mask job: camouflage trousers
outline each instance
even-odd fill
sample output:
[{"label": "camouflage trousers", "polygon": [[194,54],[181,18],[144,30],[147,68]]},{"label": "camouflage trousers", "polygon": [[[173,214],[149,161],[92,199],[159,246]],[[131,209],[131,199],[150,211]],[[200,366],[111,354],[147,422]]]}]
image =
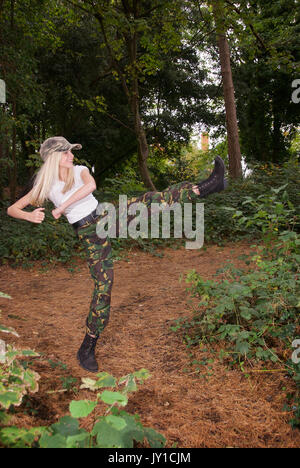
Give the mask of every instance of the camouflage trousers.
[{"label": "camouflage trousers", "polygon": [[[111,293],[112,289],[114,276],[111,243],[109,237],[103,238],[98,237],[96,230],[98,224],[92,224],[78,229],[78,236],[85,248],[88,264],[92,278],[94,282],[94,289],[89,312],[86,322],[86,332],[91,335],[99,336],[106,326],[109,320],[110,312]],[[199,197],[192,190],[193,183],[187,182],[183,182],[172,186],[161,192],[148,192],[138,197],[127,199],[127,209],[134,203],[143,202],[149,210],[152,203],[166,203],[169,205],[176,202],[183,203],[196,201]],[[126,221],[130,223],[130,216]]]}]

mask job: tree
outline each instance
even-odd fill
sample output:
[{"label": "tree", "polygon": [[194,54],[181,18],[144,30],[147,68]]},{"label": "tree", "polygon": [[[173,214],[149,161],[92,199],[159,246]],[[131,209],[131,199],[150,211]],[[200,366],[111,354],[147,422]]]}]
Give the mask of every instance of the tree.
[{"label": "tree", "polygon": [[225,16],[224,1],[219,0],[212,1],[213,14],[215,22],[220,60],[221,70],[223,82],[224,96],[226,115],[227,136],[228,142],[229,170],[229,175],[233,178],[237,178],[242,176],[241,153],[239,139],[239,133],[236,110],[234,84],[233,83],[230,58],[230,51],[228,41],[226,37],[226,29]]},{"label": "tree", "polygon": [[233,63],[233,73],[236,86],[237,105],[241,139],[242,150],[248,160],[271,161],[275,163],[280,163],[289,157],[289,148],[299,122],[299,112],[298,107],[291,99],[292,90],[291,84],[299,75],[299,11],[296,7],[298,3],[294,0],[260,1],[253,3],[244,1],[234,2],[227,0],[230,9],[236,13],[246,28],[235,27],[235,34],[238,41],[238,46]]},{"label": "tree", "polygon": [[141,113],[141,86],[146,76],[156,73],[159,68],[161,61],[160,56],[161,52],[171,51],[177,48],[180,44],[181,37],[180,32],[184,18],[179,0],[98,0],[92,5],[86,0],[81,1],[67,0],[67,2],[89,14],[93,15],[98,22],[104,41],[112,72],[120,83],[127,100],[132,118],[132,125],[137,139],[138,159],[141,176],[146,186],[152,190],[156,190],[152,181],[147,166],[147,160],[149,156],[149,147],[143,121],[143,117]]},{"label": "tree", "polygon": [[18,159],[19,134],[26,131],[33,123],[36,116],[41,110],[43,99],[43,90],[38,80],[36,72],[37,65],[35,57],[35,53],[39,44],[55,46],[56,38],[50,31],[48,35],[38,29],[44,19],[40,12],[45,4],[45,0],[26,0],[22,1],[16,0],[3,0],[0,5],[0,29],[1,33],[0,52],[0,62],[1,72],[6,83],[7,95],[7,103],[1,110],[0,133],[1,159],[8,174],[2,182],[3,183],[8,181],[10,189],[10,197],[12,201],[16,198],[17,179],[21,158]]}]

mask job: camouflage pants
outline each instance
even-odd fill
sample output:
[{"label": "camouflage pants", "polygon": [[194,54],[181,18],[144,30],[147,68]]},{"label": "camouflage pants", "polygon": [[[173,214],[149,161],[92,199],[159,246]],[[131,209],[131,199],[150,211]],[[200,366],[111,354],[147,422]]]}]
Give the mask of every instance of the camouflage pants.
[{"label": "camouflage pants", "polygon": [[[113,264],[110,238],[99,238],[96,232],[97,224],[92,224],[78,229],[78,236],[85,248],[90,272],[94,282],[94,290],[89,313],[86,322],[87,330],[87,334],[99,336],[109,321],[111,294],[113,283]],[[197,201],[198,197],[192,190],[193,183],[187,182],[183,182],[172,186],[161,192],[147,192],[141,196],[132,198],[127,200],[127,209],[132,203],[143,202],[149,210],[151,203],[160,203],[164,202],[170,205],[176,202],[183,203]],[[129,216],[127,222],[130,222]]]}]

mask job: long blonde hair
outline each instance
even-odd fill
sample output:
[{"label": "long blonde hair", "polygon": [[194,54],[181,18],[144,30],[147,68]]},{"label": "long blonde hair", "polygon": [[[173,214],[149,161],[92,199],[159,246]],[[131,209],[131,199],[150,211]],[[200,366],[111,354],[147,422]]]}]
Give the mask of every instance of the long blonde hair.
[{"label": "long blonde hair", "polygon": [[[42,206],[49,195],[50,191],[52,187],[55,182],[59,181],[59,166],[61,158],[62,152],[52,152],[47,158],[37,173],[35,177],[34,183],[32,191],[30,203],[34,206]],[[71,189],[74,183],[74,168],[69,168],[67,172],[67,178],[62,193],[66,193],[67,191]]]}]

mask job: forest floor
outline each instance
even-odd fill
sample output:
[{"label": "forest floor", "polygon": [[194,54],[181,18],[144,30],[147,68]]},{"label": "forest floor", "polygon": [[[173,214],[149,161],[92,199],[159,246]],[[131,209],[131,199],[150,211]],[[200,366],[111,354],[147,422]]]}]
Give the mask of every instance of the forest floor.
[{"label": "forest floor", "polygon": [[[282,412],[290,383],[284,373],[252,373],[249,380],[239,369],[230,369],[215,358],[209,371],[205,365],[199,374],[191,364],[190,353],[179,334],[169,328],[177,318],[193,315],[185,281],[179,281],[180,275],[194,269],[207,279],[212,279],[217,269],[222,267],[227,260],[238,266],[246,266],[239,256],[250,251],[250,245],[241,242],[223,247],[212,246],[202,250],[164,249],[162,258],[136,250],[129,253],[127,259],[116,261],[110,320],[97,346],[96,354],[100,369],[118,377],[146,367],[152,376],[131,395],[126,411],[140,415],[142,423],[162,433],[167,438],[167,447],[187,448],[200,447],[300,447],[300,431],[292,429],[288,422],[292,415]],[[29,348],[41,353],[42,357],[36,359],[30,367],[41,375],[39,392],[28,396],[12,417],[11,423],[20,427],[29,427],[52,424],[67,413],[71,399],[93,399],[89,390],[61,392],[63,380],[76,377],[78,390],[81,377],[95,377],[78,366],[76,354],[85,333],[85,321],[93,287],[86,263],[80,260],[72,273],[65,265],[42,270],[37,266],[29,270],[13,269],[6,265],[0,267],[0,290],[12,296],[12,300],[0,299],[1,323],[16,329],[21,337],[7,336],[7,342],[13,342],[20,348]],[[198,348],[192,351],[193,359],[200,360],[208,356]],[[90,430],[93,417],[84,419],[84,427]]]}]

